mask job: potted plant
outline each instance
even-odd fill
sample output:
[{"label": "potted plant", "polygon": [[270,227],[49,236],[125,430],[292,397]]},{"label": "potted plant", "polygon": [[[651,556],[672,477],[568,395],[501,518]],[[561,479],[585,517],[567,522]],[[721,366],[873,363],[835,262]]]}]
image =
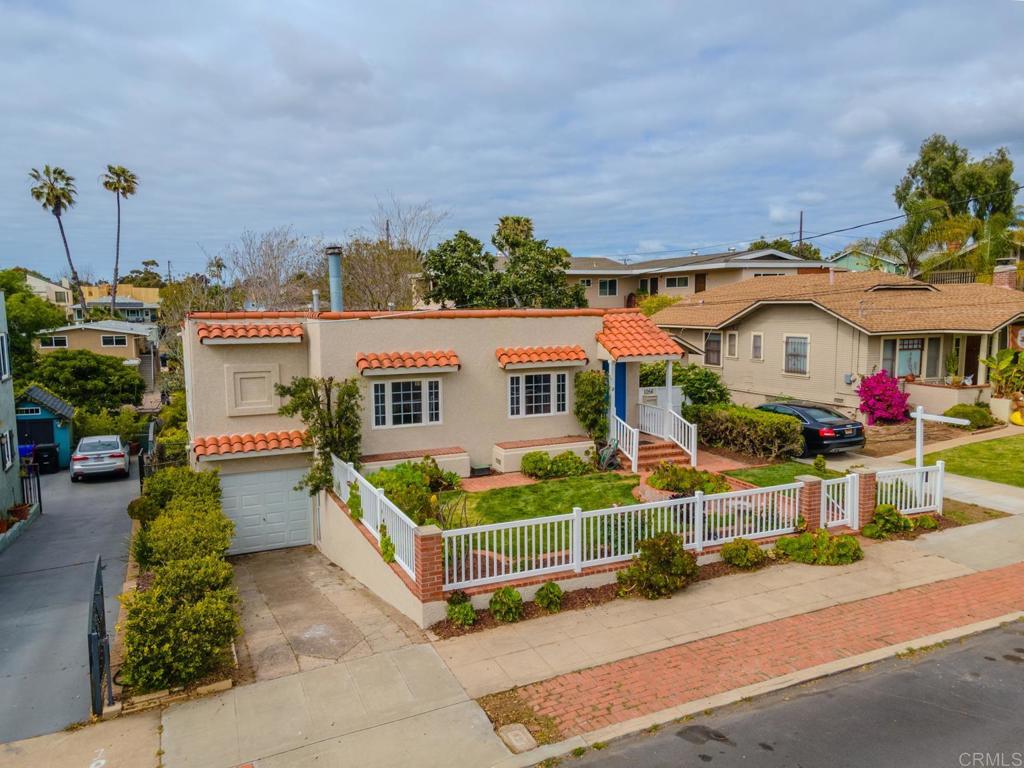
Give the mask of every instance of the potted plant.
[{"label": "potted plant", "polygon": [[946,376],[944,381],[948,385],[959,385],[954,383],[954,379],[958,378],[959,360],[958,353],[954,350],[950,350],[945,359],[945,368]]},{"label": "potted plant", "polygon": [[988,368],[989,381],[991,388],[990,408],[993,416],[1003,421],[1008,421],[1012,408],[1011,394],[1024,388],[1024,364],[1015,350],[1009,349],[1004,349],[980,361]]},{"label": "potted plant", "polygon": [[20,504],[9,507],[8,511],[8,516],[12,519],[22,521],[27,519],[31,506],[30,504]]},{"label": "potted plant", "polygon": [[8,531],[10,526],[10,522],[7,517],[0,515],[0,534],[6,533]]}]

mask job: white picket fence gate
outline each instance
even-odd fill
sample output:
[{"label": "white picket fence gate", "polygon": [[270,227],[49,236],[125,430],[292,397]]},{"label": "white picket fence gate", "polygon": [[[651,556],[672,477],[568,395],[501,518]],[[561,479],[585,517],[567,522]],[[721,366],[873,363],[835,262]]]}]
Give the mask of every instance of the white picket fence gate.
[{"label": "white picket fence gate", "polygon": [[335,493],[348,505],[351,495],[351,485],[354,484],[358,490],[362,515],[361,522],[379,542],[381,538],[382,525],[395,546],[395,561],[415,582],[415,536],[416,524],[385,496],[383,491],[370,483],[349,463],[332,456],[333,466],[333,484]]},{"label": "white picket fence gate", "polygon": [[893,504],[901,513],[908,514],[931,512],[942,515],[944,468],[944,462],[938,461],[936,465],[893,470],[885,470],[877,472],[877,504]]},{"label": "white picket fence gate", "polygon": [[741,537],[755,539],[776,536],[795,531],[799,514],[799,496],[804,483],[798,483],[710,495],[699,492],[692,497],[587,511],[575,508],[573,513],[443,531],[444,588],[465,588],[567,570],[578,572],[587,567],[630,560],[638,551],[638,542],[665,531],[682,536],[685,548],[697,551]]},{"label": "white picket fence gate", "polygon": [[859,526],[859,476],[851,473],[843,477],[823,480],[821,486],[820,528],[832,527],[846,526],[856,530]]}]

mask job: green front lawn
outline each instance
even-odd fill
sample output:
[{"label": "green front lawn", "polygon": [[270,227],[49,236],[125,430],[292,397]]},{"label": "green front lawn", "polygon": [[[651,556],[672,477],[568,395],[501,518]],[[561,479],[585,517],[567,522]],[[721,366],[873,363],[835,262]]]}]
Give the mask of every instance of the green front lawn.
[{"label": "green front lawn", "polygon": [[798,475],[811,475],[827,479],[842,477],[842,473],[829,470],[819,472],[811,465],[793,461],[786,462],[760,467],[745,469],[727,470],[725,474],[761,487],[793,483]]},{"label": "green front lawn", "polygon": [[[925,458],[925,465],[933,465],[940,459],[945,462],[946,470],[952,473],[1020,487],[1024,487],[1024,434],[975,443],[927,454]],[[906,464],[914,464],[913,460],[907,460]]]},{"label": "green front lawn", "polygon": [[504,522],[570,513],[575,505],[585,510],[599,509],[636,503],[631,492],[638,482],[638,476],[609,473],[600,473],[583,476],[543,481],[528,485],[497,489],[467,494],[467,510],[470,524],[480,524]]}]

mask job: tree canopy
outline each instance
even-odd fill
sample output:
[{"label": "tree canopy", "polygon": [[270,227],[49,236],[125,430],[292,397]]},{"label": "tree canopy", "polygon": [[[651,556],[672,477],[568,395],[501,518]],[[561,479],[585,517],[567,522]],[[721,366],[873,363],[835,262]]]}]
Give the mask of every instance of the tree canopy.
[{"label": "tree canopy", "polygon": [[430,251],[424,257],[424,275],[428,287],[426,298],[446,306],[465,307],[509,307],[566,308],[587,306],[583,286],[570,284],[565,274],[570,265],[570,253],[563,248],[550,246],[547,240],[537,239],[534,235],[532,219],[519,216],[505,216],[499,221],[491,241],[501,258],[486,251],[481,243],[463,230]]},{"label": "tree canopy", "polygon": [[145,386],[142,376],[133,368],[125,365],[121,358],[93,353],[87,350],[59,350],[42,355],[32,372],[31,381],[44,387],[76,407],[96,412],[103,410],[115,411],[123,405],[140,405]]},{"label": "tree canopy", "polygon": [[32,293],[26,282],[25,272],[19,269],[0,270],[0,289],[6,296],[9,342],[14,377],[20,382],[31,372],[38,355],[31,343],[39,331],[60,326],[67,321],[62,309]]},{"label": "tree canopy", "polygon": [[805,259],[812,260],[821,260],[821,255],[820,249],[814,245],[806,241],[799,243],[794,243],[786,238],[777,238],[770,241],[763,237],[750,243],[749,250],[773,249]]}]

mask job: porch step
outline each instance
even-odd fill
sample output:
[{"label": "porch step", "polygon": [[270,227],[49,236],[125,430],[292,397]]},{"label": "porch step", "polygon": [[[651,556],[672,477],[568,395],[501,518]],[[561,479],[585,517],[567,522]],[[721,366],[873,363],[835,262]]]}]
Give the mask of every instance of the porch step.
[{"label": "porch step", "polygon": [[[688,465],[690,461],[689,456],[674,442],[651,437],[646,435],[641,438],[638,454],[638,469],[642,471],[652,470],[663,462],[682,465]],[[623,457],[623,466],[628,466],[629,458]]]}]

